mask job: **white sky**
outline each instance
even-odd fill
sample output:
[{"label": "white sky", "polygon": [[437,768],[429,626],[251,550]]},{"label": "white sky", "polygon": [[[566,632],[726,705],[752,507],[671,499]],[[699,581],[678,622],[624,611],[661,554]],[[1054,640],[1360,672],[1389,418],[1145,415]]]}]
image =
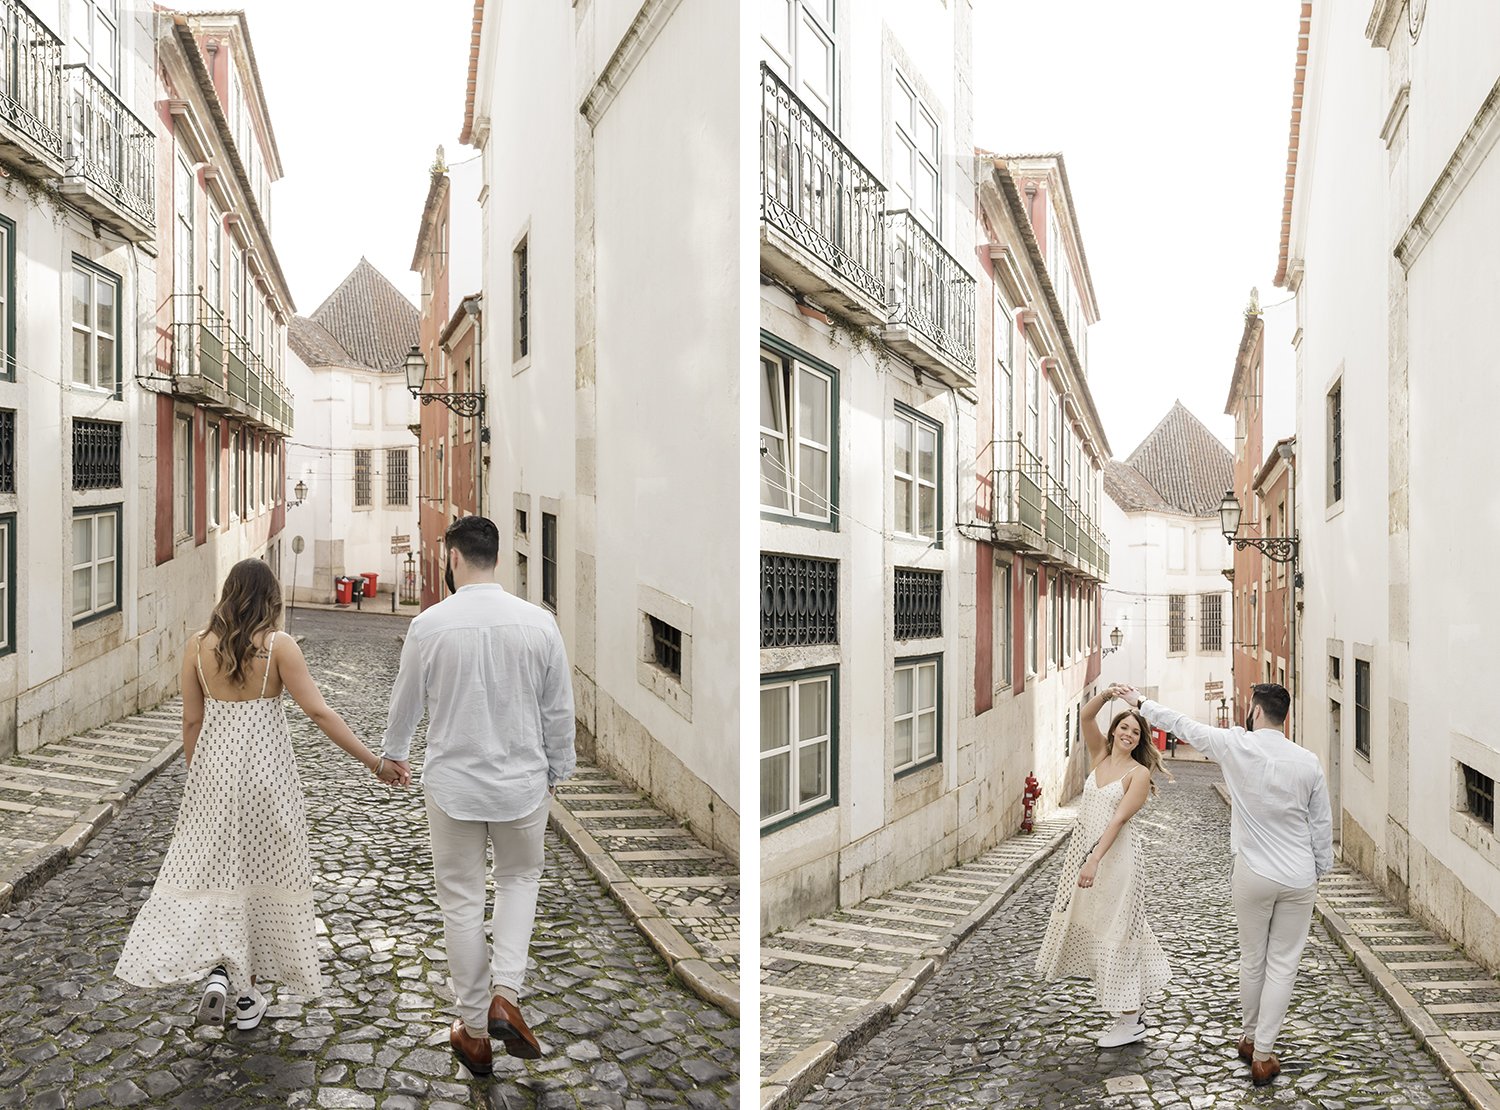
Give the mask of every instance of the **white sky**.
[{"label": "white sky", "polygon": [[[1257,0],[1252,4],[1184,2],[1139,5],[1110,0],[1049,0],[1024,4],[1008,0],[975,0],[975,146],[1005,153],[1063,153],[1102,319],[1090,332],[1090,386],[1115,456],[1124,459],[1178,399],[1232,447],[1233,426],[1223,411],[1250,286],[1258,286],[1263,307],[1286,299],[1286,291],[1274,288],[1300,0]],[[1268,310],[1269,330],[1293,305]],[[1268,345],[1267,363],[1283,355]]]},{"label": "white sky", "polygon": [[[285,175],[272,189],[272,232],[299,314],[310,314],[364,255],[416,304],[421,282],[409,268],[435,148],[443,143],[450,164],[476,153],[456,141],[462,125],[473,0],[340,0],[234,0],[245,10]],[[195,2],[187,8],[226,7]]]}]

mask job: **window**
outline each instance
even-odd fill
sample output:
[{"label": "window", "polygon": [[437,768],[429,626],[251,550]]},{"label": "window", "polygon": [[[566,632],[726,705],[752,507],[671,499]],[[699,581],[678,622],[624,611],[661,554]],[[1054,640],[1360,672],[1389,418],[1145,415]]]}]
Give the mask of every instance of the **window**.
[{"label": "window", "polygon": [[529,235],[523,237],[513,253],[513,360],[519,362],[528,358],[530,348],[529,335],[530,313],[529,278]]},{"label": "window", "polygon": [[1025,629],[1028,675],[1034,675],[1038,672],[1039,660],[1038,627],[1039,589],[1038,572],[1028,571],[1025,578],[1026,587],[1025,606]]},{"label": "window", "polygon": [[1341,685],[1342,679],[1342,674],[1341,657],[1337,655],[1330,655],[1328,658],[1328,679],[1331,684]]},{"label": "window", "polygon": [[[1275,514],[1275,535],[1284,537],[1289,535],[1287,528],[1286,506],[1285,499],[1277,503]],[[1278,561],[1274,563],[1275,568],[1274,573],[1276,586],[1284,587],[1286,583],[1288,570],[1285,562]]]},{"label": "window", "polygon": [[243,515],[243,505],[241,500],[242,478],[241,431],[237,430],[232,433],[229,453],[230,463],[230,511],[231,519],[236,519]]},{"label": "window", "polygon": [[194,530],[193,512],[194,506],[193,471],[193,417],[189,415],[178,415],[174,421],[173,477],[174,481],[174,536],[180,541],[191,536]]},{"label": "window", "polygon": [[681,631],[655,616],[648,616],[651,639],[652,658],[656,665],[668,674],[678,679],[682,678],[682,635]]},{"label": "window", "polygon": [[518,509],[515,512],[516,519],[515,526],[516,534],[520,536],[528,536],[528,510]]},{"label": "window", "polygon": [[892,148],[891,209],[908,209],[930,232],[938,233],[940,210],[940,132],[936,115],[925,106],[909,81],[899,71],[894,73],[892,119],[894,126]]},{"label": "window", "polygon": [[788,676],[768,676],[762,679],[760,758],[761,795],[760,814],[763,831],[772,824],[831,805],[835,797],[834,734],[836,672],[829,671]]},{"label": "window", "polygon": [[223,214],[210,198],[208,205],[209,221],[207,231],[207,270],[205,296],[208,303],[217,313],[222,311],[223,299],[223,265],[224,241]]},{"label": "window", "polygon": [[117,0],[71,0],[70,19],[76,57],[88,65],[112,89],[119,90],[118,31]]},{"label": "window", "polygon": [[73,270],[72,313],[72,347],[73,381],[78,385],[117,394],[119,387],[119,278],[76,261]]},{"label": "window", "polygon": [[14,381],[16,377],[16,365],[14,355],[14,269],[13,262],[14,240],[14,223],[0,216],[0,380]]},{"label": "window", "polygon": [[1339,503],[1343,497],[1343,463],[1342,452],[1343,432],[1342,409],[1342,380],[1328,394],[1327,405],[1328,462],[1327,466],[1328,502],[1330,506]]},{"label": "window", "polygon": [[941,456],[941,428],[913,414],[898,409],[895,418],[894,470],[895,490],[895,527],[898,532],[937,541],[940,528],[939,483],[939,460]]},{"label": "window", "polygon": [[941,637],[941,632],[942,571],[930,571],[899,567],[894,569],[894,639],[899,640]]},{"label": "window", "polygon": [[543,512],[542,517],[542,596],[543,604],[554,612],[557,611],[558,548],[557,515]]},{"label": "window", "polygon": [[516,552],[516,561],[515,591],[517,596],[523,599],[529,599],[529,589],[528,558],[525,553]]},{"label": "window", "polygon": [[14,592],[16,547],[15,538],[17,515],[13,513],[0,516],[0,656],[14,652],[16,645],[16,604]]},{"label": "window", "polygon": [[1185,616],[1185,595],[1175,594],[1169,596],[1169,640],[1168,653],[1184,653],[1186,649]]},{"label": "window", "polygon": [[1026,444],[1033,453],[1039,453],[1041,448],[1040,441],[1040,398],[1041,380],[1040,369],[1034,355],[1028,351],[1027,390]]},{"label": "window", "polygon": [[0,493],[15,493],[15,461],[16,449],[15,410],[0,410]]},{"label": "window", "polygon": [[835,378],[796,359],[761,349],[761,507],[808,520],[833,522]]},{"label": "window", "polygon": [[356,507],[371,507],[371,451],[367,449],[356,449],[354,465],[354,503]]},{"label": "window", "polygon": [[1011,582],[1012,571],[1010,565],[996,563],[993,580],[993,606],[992,667],[994,679],[994,690],[999,690],[1010,686],[1012,681],[1012,657],[1013,641]]},{"label": "window", "polygon": [[1494,810],[1495,790],[1494,779],[1467,765],[1460,764],[1463,778],[1465,807],[1474,819],[1492,829],[1494,828]]},{"label": "window", "polygon": [[221,429],[217,421],[211,421],[207,431],[206,442],[206,470],[207,480],[206,519],[209,527],[217,527],[220,523],[220,508],[222,465]]},{"label": "window", "polygon": [[391,506],[406,506],[410,505],[409,484],[409,449],[405,448],[385,450],[386,490],[386,505]]},{"label": "window", "polygon": [[1370,664],[1367,660],[1355,659],[1355,752],[1367,759],[1371,759],[1371,687]]},{"label": "window", "polygon": [[763,54],[767,63],[820,119],[831,127],[835,125],[836,56],[835,31],[835,0],[769,0],[762,21]]},{"label": "window", "polygon": [[122,485],[121,463],[122,455],[122,426],[117,423],[78,419],[72,421],[72,467],[73,489],[78,490],[116,488]]},{"label": "window", "polygon": [[940,734],[941,657],[913,660],[898,660],[894,673],[894,769],[897,774],[940,759]]},{"label": "window", "polygon": [[838,644],[838,565],[836,561],[781,554],[761,553],[761,648]]},{"label": "window", "polygon": [[120,577],[119,532],[120,510],[119,505],[106,508],[90,508],[76,513],[73,522],[73,538],[72,615],[75,623],[119,609],[119,583]]},{"label": "window", "polygon": [[1167,570],[1172,571],[1187,571],[1187,554],[1186,529],[1179,527],[1169,526],[1167,530]]},{"label": "window", "polygon": [[[174,188],[173,291],[181,297],[195,293],[194,270],[194,176],[191,163],[180,153],[175,163]],[[196,316],[186,303],[178,305],[174,319],[191,320]]]},{"label": "window", "polygon": [[1050,626],[1050,655],[1054,667],[1061,668],[1063,661],[1063,629],[1064,615],[1062,607],[1062,579],[1060,574],[1056,574],[1051,577],[1049,584],[1049,610],[1051,617]]},{"label": "window", "polygon": [[1049,384],[1048,393],[1048,440],[1046,466],[1048,474],[1054,484],[1060,481],[1061,469],[1060,448],[1059,443],[1061,432],[1061,410],[1060,400],[1057,390]]},{"label": "window", "polygon": [[1200,651],[1207,653],[1223,651],[1222,595],[1217,593],[1200,594]]}]

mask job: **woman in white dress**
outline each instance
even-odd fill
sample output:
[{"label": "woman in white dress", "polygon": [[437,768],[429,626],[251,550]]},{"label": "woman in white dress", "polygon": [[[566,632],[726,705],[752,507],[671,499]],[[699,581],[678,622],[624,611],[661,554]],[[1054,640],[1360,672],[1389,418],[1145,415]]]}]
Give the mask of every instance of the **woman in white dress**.
[{"label": "woman in white dress", "polygon": [[[183,751],[188,773],[175,831],[151,895],[136,917],[114,973],[135,986],[154,988],[209,978],[197,1017],[200,1022],[254,1029],[269,1003],[255,982],[269,979],[304,997],[321,994],[313,904],[313,878],[302,788],[281,697],[284,689],[333,742],[389,784],[405,779],[399,770],[371,752],[325,702],[294,639],[277,631],[282,612],[280,587],[267,563],[248,558],[231,568],[207,630],[190,638],[182,663]],[[232,1016],[226,1001],[237,998]]]},{"label": "woman in white dress", "polygon": [[1118,689],[1112,685],[1082,707],[1082,728],[1093,766],[1084,786],[1079,822],[1065,853],[1059,887],[1036,967],[1045,980],[1078,976],[1092,979],[1101,1009],[1115,1016],[1115,1022],[1096,1039],[1100,1047],[1113,1048],[1145,1038],[1144,1004],[1159,996],[1172,975],[1167,958],[1146,917],[1146,857],[1131,820],[1156,790],[1153,773],[1162,767],[1159,753],[1149,739],[1149,727],[1139,713],[1127,710],[1116,715],[1103,735],[1095,718]]}]

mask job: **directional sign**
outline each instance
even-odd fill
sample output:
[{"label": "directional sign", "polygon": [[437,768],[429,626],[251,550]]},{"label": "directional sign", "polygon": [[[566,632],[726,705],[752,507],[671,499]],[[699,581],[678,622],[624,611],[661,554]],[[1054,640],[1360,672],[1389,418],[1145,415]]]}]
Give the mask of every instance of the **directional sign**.
[{"label": "directional sign", "polygon": [[393,543],[391,549],[391,554],[410,554],[411,550],[409,542],[404,543]]},{"label": "directional sign", "polygon": [[1206,700],[1214,700],[1223,696],[1224,690],[1222,681],[1214,681],[1205,684],[1205,696]]}]

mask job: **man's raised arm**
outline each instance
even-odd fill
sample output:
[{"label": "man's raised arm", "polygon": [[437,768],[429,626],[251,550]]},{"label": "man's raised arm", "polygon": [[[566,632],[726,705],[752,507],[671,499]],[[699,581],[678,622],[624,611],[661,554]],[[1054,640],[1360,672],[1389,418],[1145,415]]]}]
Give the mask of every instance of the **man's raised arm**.
[{"label": "man's raised arm", "polygon": [[1138,707],[1141,713],[1152,726],[1172,734],[1189,743],[1197,750],[1217,760],[1221,758],[1231,734],[1229,730],[1215,728],[1194,720],[1184,714],[1152,701],[1140,698],[1138,691],[1132,690],[1126,700]]}]

